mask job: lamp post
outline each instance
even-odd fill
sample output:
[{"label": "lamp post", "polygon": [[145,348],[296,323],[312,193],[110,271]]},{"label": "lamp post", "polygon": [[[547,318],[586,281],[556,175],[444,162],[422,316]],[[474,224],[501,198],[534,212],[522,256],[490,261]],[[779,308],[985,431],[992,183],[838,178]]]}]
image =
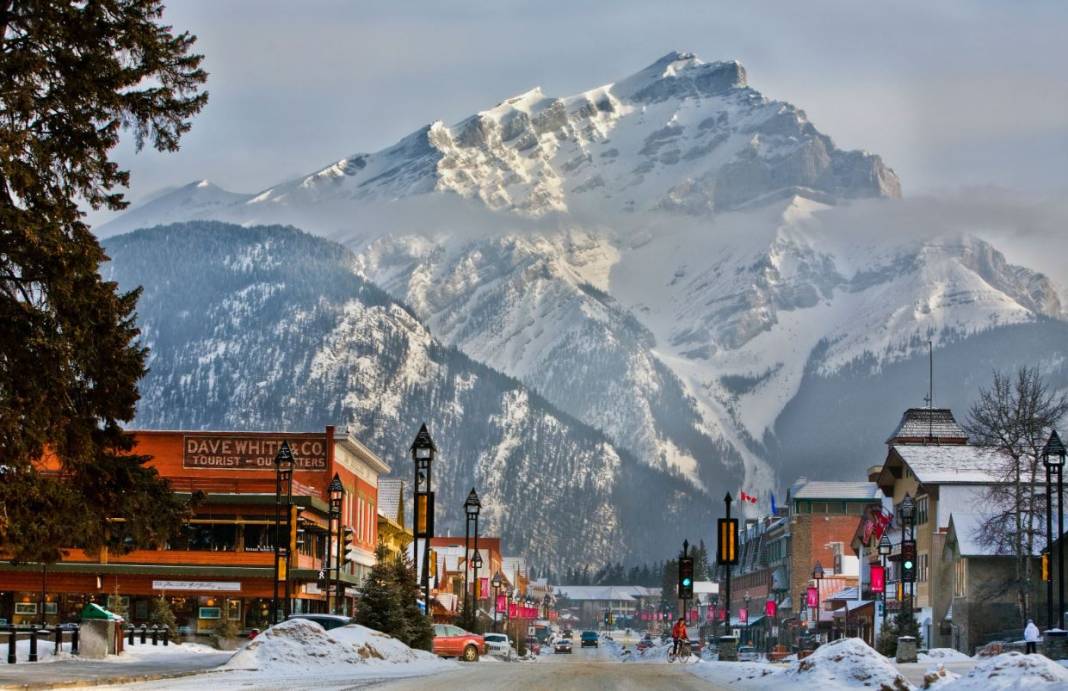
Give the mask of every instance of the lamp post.
[{"label": "lamp post", "polygon": [[745,592],[743,598],[746,613],[744,635],[745,644],[751,644],[750,621],[750,596],[748,592]]},{"label": "lamp post", "polygon": [[820,623],[821,615],[820,617],[821,603],[820,582],[824,576],[824,570],[819,560],[817,561],[813,567],[812,578],[815,580],[817,593],[815,613],[816,627],[816,632],[818,638],[819,636]]},{"label": "lamp post", "polygon": [[498,632],[498,624],[500,609],[498,605],[499,599],[499,592],[502,585],[502,579],[499,571],[492,578],[491,583],[494,594],[494,604],[493,629],[495,633]]},{"label": "lamp post", "polygon": [[473,576],[473,612],[475,616],[473,621],[477,622],[477,614],[479,610],[479,600],[481,596],[481,589],[478,575],[479,569],[483,566],[483,561],[476,545],[474,554],[472,558]]},{"label": "lamp post", "polygon": [[551,598],[548,592],[543,596],[543,605],[544,619],[548,621],[549,619],[549,608],[551,604]]},{"label": "lamp post", "polygon": [[[911,551],[915,552],[914,525],[915,504],[910,494],[906,493],[899,506],[899,510],[902,526],[902,542],[905,543],[906,527],[907,527],[908,542],[912,545]],[[907,594],[905,601],[906,606],[905,610],[910,618],[913,616],[914,596],[914,581],[910,581],[907,587]],[[903,567],[902,572],[902,577],[904,577],[905,570]],[[903,582],[903,589],[906,587]]]},{"label": "lamp post", "polygon": [[[1053,470],[1057,476],[1057,494],[1058,516],[1057,520],[1058,550],[1058,610],[1059,628],[1064,630],[1065,624],[1064,608],[1065,584],[1064,561],[1063,528],[1064,515],[1063,498],[1063,470],[1066,459],[1066,449],[1055,429],[1051,433],[1043,449],[1043,458],[1047,471],[1047,524],[1048,528],[1052,517],[1050,502],[1050,471]],[[1052,602],[1052,582],[1047,585],[1048,600]],[[1052,530],[1048,529],[1048,536],[1052,537]]]},{"label": "lamp post", "polygon": [[[414,468],[413,547],[413,559],[419,570],[418,578],[423,594],[426,615],[431,616],[429,570],[430,540],[433,536],[434,495],[431,489],[431,468],[437,450],[424,422],[410,448]],[[423,537],[423,552],[421,558],[418,548],[418,540]]]},{"label": "lamp post", "polygon": [[463,604],[465,617],[471,617],[464,623],[469,624],[473,621],[469,605],[468,595],[470,591],[470,584],[468,578],[468,573],[470,569],[470,540],[472,524],[474,524],[477,536],[477,522],[481,507],[481,503],[476,491],[472,488],[464,503],[464,507],[466,519],[465,524],[464,587],[464,599]]},{"label": "lamp post", "polygon": [[[287,529],[289,521],[289,505],[291,505],[293,457],[287,441],[283,441],[274,457],[274,465],[276,473],[276,483],[273,546],[274,546],[274,575],[271,620],[272,625],[278,622],[279,597],[279,581],[285,580],[285,616],[289,614],[288,538],[285,547],[282,543],[281,522],[282,492],[286,490],[286,501]],[[288,528],[285,535],[288,537]]]},{"label": "lamp post", "polygon": [[[328,487],[330,507],[330,519],[329,526],[336,526],[336,531],[330,531],[330,541],[327,547],[328,553],[332,551],[333,545],[332,540],[336,539],[337,549],[335,563],[335,580],[340,582],[340,571],[341,551],[340,544],[342,540],[341,509],[344,491],[339,475],[336,472]],[[334,596],[334,604],[333,613],[338,613],[340,609],[339,592]],[[328,606],[331,590],[329,569],[327,575],[327,592]]]},{"label": "lamp post", "polygon": [[878,544],[878,552],[883,570],[882,613],[882,628],[886,628],[887,612],[887,597],[886,593],[887,587],[887,579],[885,574],[886,564],[886,560],[892,551],[892,545],[888,535],[883,534]]},{"label": "lamp post", "polygon": [[713,609],[713,637],[718,639],[718,622],[720,614],[718,604],[718,595],[714,594],[709,595],[711,606]]}]

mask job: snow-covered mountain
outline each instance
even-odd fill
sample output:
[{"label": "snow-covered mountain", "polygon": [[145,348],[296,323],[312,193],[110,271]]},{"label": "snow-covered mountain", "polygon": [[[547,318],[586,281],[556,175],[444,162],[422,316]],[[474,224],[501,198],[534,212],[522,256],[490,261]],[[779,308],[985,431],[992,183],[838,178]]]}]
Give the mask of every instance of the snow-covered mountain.
[{"label": "snow-covered mountain", "polygon": [[[924,352],[929,339],[945,353],[986,336],[1011,340],[1030,327],[1057,328],[1065,314],[1054,285],[1043,275],[1009,263],[995,247],[973,235],[890,213],[900,202],[900,181],[876,154],[839,150],[796,107],[761,96],[737,62],[704,63],[690,54],[672,53],[630,77],[570,97],[554,98],[533,89],[451,126],[437,121],[379,152],[349,156],[313,173],[218,207],[160,197],[166,217],[214,217],[242,223],[285,222],[343,242],[357,252],[357,271],[409,305],[436,337],[538,391],[557,407],[600,430],[652,467],[671,467],[717,498],[743,474],[750,492],[783,485],[823,463],[843,476],[876,462],[882,431],[858,441],[849,418],[884,419],[887,433],[904,406],[918,403],[923,388],[907,392],[878,377]],[[836,455],[814,464],[798,440],[812,436],[797,405],[834,407],[819,396],[844,394],[838,383],[855,380],[859,369],[893,391],[872,403],[878,410],[848,410],[821,432]],[[1030,351],[1038,362],[1064,368],[1052,345]],[[128,228],[133,211],[99,231]],[[998,366],[1009,365],[1014,351],[1002,347]],[[136,224],[148,225],[153,215],[142,212]]]},{"label": "snow-covered mountain", "polygon": [[[106,276],[125,288],[144,287],[137,311],[145,345],[150,349],[149,373],[142,383],[135,426],[145,428],[314,430],[339,421],[349,426],[403,478],[411,472],[406,450],[421,422],[428,421],[440,452],[435,470],[439,530],[462,531],[462,504],[471,485],[478,488],[483,504],[483,532],[500,535],[543,567],[582,562],[601,563],[629,554],[667,556],[681,525],[703,525],[712,513],[685,481],[646,466],[588,426],[564,414],[514,380],[481,365],[435,340],[411,311],[356,275],[354,255],[339,245],[284,227],[245,228],[212,222],[193,222],[139,231],[107,240]],[[651,500],[659,508],[651,514],[645,510]]]}]

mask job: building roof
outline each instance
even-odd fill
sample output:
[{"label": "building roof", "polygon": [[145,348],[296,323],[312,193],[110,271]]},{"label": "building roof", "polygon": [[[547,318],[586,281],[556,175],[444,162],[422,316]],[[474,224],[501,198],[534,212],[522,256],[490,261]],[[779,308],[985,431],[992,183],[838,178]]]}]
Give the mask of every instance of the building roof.
[{"label": "building roof", "polygon": [[950,530],[955,536],[961,556],[991,556],[997,554],[996,546],[982,544],[979,538],[979,532],[984,520],[982,515],[975,513],[954,512],[950,518]]},{"label": "building roof", "polygon": [[981,484],[1001,481],[1000,469],[1004,462],[999,452],[988,448],[970,445],[939,446],[925,445],[896,445],[891,448],[909,467],[919,482],[923,484]]},{"label": "building roof", "polygon": [[569,599],[577,601],[632,601],[637,598],[650,596],[650,589],[641,586],[617,585],[578,586],[561,585],[555,587],[556,593],[561,593]]},{"label": "building roof", "polygon": [[909,408],[903,415],[897,427],[886,442],[890,444],[913,443],[952,443],[959,444],[966,443],[968,435],[956,421],[951,410],[947,408]]},{"label": "building roof", "polygon": [[389,478],[390,479],[380,478],[378,484],[378,513],[404,526],[404,517],[401,512],[402,506],[401,500],[405,484],[404,480]]},{"label": "building roof", "polygon": [[798,480],[791,492],[791,498],[796,499],[832,499],[855,500],[875,500],[882,496],[877,484],[872,482],[813,481],[803,478]]}]

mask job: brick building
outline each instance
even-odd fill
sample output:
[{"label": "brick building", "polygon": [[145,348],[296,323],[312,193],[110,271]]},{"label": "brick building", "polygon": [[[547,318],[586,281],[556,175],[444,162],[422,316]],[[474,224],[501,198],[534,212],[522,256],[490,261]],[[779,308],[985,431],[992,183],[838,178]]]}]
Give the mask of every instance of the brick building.
[{"label": "brick building", "polygon": [[[152,599],[163,596],[171,602],[181,627],[191,633],[210,633],[222,618],[236,619],[243,628],[262,627],[268,619],[274,588],[274,569],[275,455],[283,440],[292,448],[296,466],[293,475],[294,533],[290,543],[297,543],[296,529],[303,531],[288,571],[294,611],[326,611],[326,597],[319,579],[328,542],[329,502],[328,485],[336,474],[345,490],[341,510],[341,533],[348,537],[341,570],[343,609],[351,611],[355,589],[373,564],[377,530],[377,492],[379,475],[389,472],[388,466],[351,435],[337,435],[331,425],[319,433],[253,432],[134,431],[134,454],[152,456],[151,464],[182,497],[201,491],[205,497],[178,536],[158,548],[91,555],[73,546],[65,550],[62,562],[45,566],[34,564],[0,566],[0,617],[18,624],[43,621],[54,623],[75,620],[86,602],[125,607],[134,624],[148,621]],[[338,554],[337,527],[329,544],[331,554]],[[53,458],[42,461],[42,472],[58,467]]]}]

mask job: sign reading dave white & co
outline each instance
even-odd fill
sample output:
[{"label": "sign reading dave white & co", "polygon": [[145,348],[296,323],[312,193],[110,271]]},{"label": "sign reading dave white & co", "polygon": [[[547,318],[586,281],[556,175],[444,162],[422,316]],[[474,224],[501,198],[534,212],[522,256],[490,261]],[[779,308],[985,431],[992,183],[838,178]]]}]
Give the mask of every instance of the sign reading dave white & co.
[{"label": "sign reading dave white & co", "polygon": [[325,471],[327,467],[326,440],[325,435],[291,435],[207,433],[184,435],[183,467],[199,469],[269,470],[274,468],[274,459],[283,441],[288,442],[295,461],[295,469],[303,471]]}]

